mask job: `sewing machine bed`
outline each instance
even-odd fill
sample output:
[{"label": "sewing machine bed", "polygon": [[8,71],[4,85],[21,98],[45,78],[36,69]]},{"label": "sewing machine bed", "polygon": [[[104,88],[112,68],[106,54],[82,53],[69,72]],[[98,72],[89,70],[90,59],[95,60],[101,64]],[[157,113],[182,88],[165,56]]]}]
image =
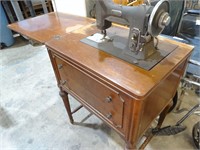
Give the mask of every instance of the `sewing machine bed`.
[{"label": "sewing machine bed", "polygon": [[[176,45],[169,43],[159,41],[158,44],[158,51],[153,54],[145,60],[139,60],[130,55],[135,52],[129,51],[127,46],[128,44],[128,40],[129,30],[119,30],[119,28],[114,27],[110,27],[112,28],[107,29],[107,39],[109,40],[104,40],[102,43],[102,35],[99,33],[92,34],[92,35],[81,40],[81,42],[82,42],[98,49],[108,53],[116,57],[126,61],[137,66],[146,70],[150,70],[155,66],[178,47]],[[146,48],[150,48],[152,47],[148,47]],[[109,36],[110,40],[108,38]]]}]

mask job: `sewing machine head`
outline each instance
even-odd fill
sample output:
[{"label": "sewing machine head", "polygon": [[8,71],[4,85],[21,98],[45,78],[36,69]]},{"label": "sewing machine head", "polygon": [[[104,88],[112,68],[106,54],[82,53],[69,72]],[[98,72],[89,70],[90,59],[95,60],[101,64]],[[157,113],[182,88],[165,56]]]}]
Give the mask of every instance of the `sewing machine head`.
[{"label": "sewing machine head", "polygon": [[168,0],[161,0],[154,6],[147,5],[145,4],[137,6],[124,6],[117,4],[116,4],[111,0],[96,0],[96,21],[97,27],[101,30],[105,30],[111,27],[112,23],[113,22],[130,26],[130,29],[135,28],[139,29],[142,34],[148,33],[147,32],[153,36],[157,36],[170,22],[170,17],[168,13],[169,11],[169,4]]},{"label": "sewing machine head", "polygon": [[[97,28],[101,30],[101,36],[93,35],[81,41],[99,49],[107,52],[113,55],[129,62],[137,65],[148,70],[154,66],[166,56],[170,53],[161,52],[163,50],[158,48],[158,41],[157,37],[164,29],[170,22],[171,18],[169,15],[169,4],[168,0],[161,0],[154,6],[144,4],[137,6],[123,6],[115,3],[111,0],[96,0],[96,24]],[[130,28],[127,37],[125,37],[126,41],[124,41],[124,37],[120,39],[118,35],[111,34],[105,31],[109,30],[112,25],[112,22],[121,24],[126,25]],[[125,43],[127,46],[120,46]],[[100,40],[96,40],[99,36]],[[175,49],[174,46],[171,51]],[[110,38],[107,36],[111,36]]]},{"label": "sewing machine head", "polygon": [[168,13],[169,11],[169,4],[167,0],[162,0],[157,3],[155,7],[147,5],[133,6],[135,7],[128,6],[124,6],[116,4],[111,0],[97,0],[96,3],[96,24],[99,29],[102,30],[102,33],[106,34],[105,30],[111,27],[112,23],[113,22],[121,24],[128,25],[130,29],[129,34],[129,40],[128,44],[130,50],[135,52],[138,53],[138,52],[143,50],[145,44],[151,41],[153,36],[154,37],[155,37],[159,35],[163,30],[170,22],[170,17]]}]

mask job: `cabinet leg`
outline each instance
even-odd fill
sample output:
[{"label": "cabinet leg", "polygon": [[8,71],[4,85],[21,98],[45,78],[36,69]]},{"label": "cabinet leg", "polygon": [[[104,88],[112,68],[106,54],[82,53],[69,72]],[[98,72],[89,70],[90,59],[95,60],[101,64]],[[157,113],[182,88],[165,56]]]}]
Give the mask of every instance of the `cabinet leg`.
[{"label": "cabinet leg", "polygon": [[136,145],[134,144],[127,144],[127,142],[124,149],[127,150],[137,150]]},{"label": "cabinet leg", "polygon": [[[163,121],[164,123],[165,118],[168,113],[170,108],[171,108],[171,104],[169,104],[161,113],[159,118],[158,123],[155,129],[157,129],[161,128]],[[140,147],[139,149],[144,149],[146,146],[150,141],[153,137],[154,136],[151,132],[147,137],[146,139]]]},{"label": "cabinet leg", "polygon": [[70,105],[68,97],[68,93],[64,92],[65,91],[60,91],[59,94],[62,98],[67,112],[71,123],[73,124],[74,122],[73,117],[71,111]]},{"label": "cabinet leg", "polygon": [[164,122],[165,119],[171,106],[170,103],[161,113],[159,118],[158,123],[156,128],[160,128],[161,127],[163,122]]}]

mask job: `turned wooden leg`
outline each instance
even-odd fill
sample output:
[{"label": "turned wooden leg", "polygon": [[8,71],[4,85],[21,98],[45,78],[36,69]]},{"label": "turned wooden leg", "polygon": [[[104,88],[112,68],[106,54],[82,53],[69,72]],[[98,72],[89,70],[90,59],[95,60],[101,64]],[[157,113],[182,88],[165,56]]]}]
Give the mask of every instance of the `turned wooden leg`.
[{"label": "turned wooden leg", "polygon": [[136,145],[134,144],[129,144],[127,142],[124,149],[127,150],[137,150]]},{"label": "turned wooden leg", "polygon": [[71,123],[73,124],[74,122],[73,117],[71,111],[70,105],[68,97],[68,93],[61,90],[59,93],[59,94],[62,98],[66,109]]}]

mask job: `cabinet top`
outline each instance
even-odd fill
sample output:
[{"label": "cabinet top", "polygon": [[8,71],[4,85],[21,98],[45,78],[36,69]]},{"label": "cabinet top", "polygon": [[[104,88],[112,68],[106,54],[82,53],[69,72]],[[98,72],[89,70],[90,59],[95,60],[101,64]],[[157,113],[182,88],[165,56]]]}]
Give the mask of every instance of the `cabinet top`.
[{"label": "cabinet top", "polygon": [[62,13],[56,12],[51,12],[53,13],[49,13],[35,17],[31,18],[8,25],[8,26],[10,29],[15,31],[32,39],[41,43],[46,43],[44,42],[48,41],[57,35],[62,35],[77,29],[89,23],[95,22],[94,21],[94,19],[92,19],[84,17],[77,16],[69,14]]},{"label": "cabinet top", "polygon": [[[133,96],[137,98],[141,98],[146,96],[164,79],[184,61],[189,57],[192,51],[193,47],[189,45],[172,40],[166,38],[161,36],[158,37],[160,42],[166,42],[178,45],[178,47],[158,64],[150,70],[148,71],[113,56],[81,42],[80,40],[95,33],[100,32],[95,26],[91,24],[78,29],[67,34],[61,37],[51,40],[46,43],[47,48],[55,53],[61,57],[73,63],[86,70],[105,81],[111,84]],[[128,29],[117,26],[113,27],[121,30],[126,30]]]}]

